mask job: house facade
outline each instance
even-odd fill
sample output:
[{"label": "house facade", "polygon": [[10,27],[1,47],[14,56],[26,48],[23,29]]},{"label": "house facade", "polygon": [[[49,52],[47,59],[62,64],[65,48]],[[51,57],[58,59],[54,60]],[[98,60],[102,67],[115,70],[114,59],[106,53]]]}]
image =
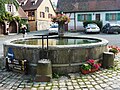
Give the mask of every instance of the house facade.
[{"label": "house facade", "polygon": [[57,8],[58,12],[62,12],[61,11],[65,13],[65,14],[69,16],[71,21],[70,22],[68,25],[68,30],[79,30],[83,29],[83,21],[91,21],[93,20],[102,21],[103,25],[105,25],[107,23],[115,23],[120,24],[120,4],[119,6],[120,0],[75,0],[77,1],[73,0],[69,1],[70,0],[58,0],[58,4]]},{"label": "house facade", "polygon": [[54,16],[55,16],[55,12],[51,2],[50,0],[18,0],[21,5],[23,9],[26,13],[28,17],[29,27],[30,31],[42,30],[46,30],[50,25],[52,23],[51,21],[51,17]]},{"label": "house facade", "polygon": [[[10,20],[3,20],[5,21],[0,21],[0,34],[5,34],[9,32],[10,33],[19,33],[19,22],[16,20],[8,21]],[[27,17],[25,13],[21,7],[19,5],[17,10],[16,8],[12,3],[10,4],[5,4],[5,11],[9,13],[12,17],[16,17],[17,16],[21,18],[22,19],[27,19]]]}]

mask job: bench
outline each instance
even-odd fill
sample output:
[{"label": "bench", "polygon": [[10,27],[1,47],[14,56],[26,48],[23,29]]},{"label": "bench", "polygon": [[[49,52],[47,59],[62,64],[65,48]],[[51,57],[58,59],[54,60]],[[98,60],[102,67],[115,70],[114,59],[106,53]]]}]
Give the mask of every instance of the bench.
[{"label": "bench", "polygon": [[9,71],[14,71],[22,73],[27,74],[27,69],[28,71],[27,65],[28,61],[26,60],[17,60],[15,59],[11,60],[10,58],[6,57],[6,69]]}]

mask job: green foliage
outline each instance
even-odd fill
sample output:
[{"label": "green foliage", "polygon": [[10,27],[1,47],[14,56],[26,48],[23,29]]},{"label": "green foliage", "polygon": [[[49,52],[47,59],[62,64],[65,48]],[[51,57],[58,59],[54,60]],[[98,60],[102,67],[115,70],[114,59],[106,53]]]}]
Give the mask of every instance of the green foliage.
[{"label": "green foliage", "polygon": [[19,5],[17,1],[15,0],[0,0],[0,21],[3,22],[4,20],[11,21],[15,20],[19,21],[19,17],[17,16],[18,17],[14,17],[9,13],[5,11],[5,4],[14,4],[17,10],[19,6]]},{"label": "green foliage", "polygon": [[23,32],[22,31],[20,27],[22,26],[22,24],[27,26],[27,30],[25,31],[29,32],[30,30],[29,29],[28,20],[26,19],[20,19],[19,22],[19,27],[20,25],[19,29],[19,33]]},{"label": "green foliage", "polygon": [[97,24],[100,29],[101,29],[103,25],[102,22],[103,21],[84,21],[83,24],[85,28],[87,25],[88,24],[93,23]]},{"label": "green foliage", "polygon": [[118,50],[116,48],[112,48],[108,51],[111,52],[115,53],[114,54],[118,53]]},{"label": "green foliage", "polygon": [[91,65],[90,65],[86,63],[84,64],[82,64],[81,67],[83,70],[90,70],[91,69]]}]

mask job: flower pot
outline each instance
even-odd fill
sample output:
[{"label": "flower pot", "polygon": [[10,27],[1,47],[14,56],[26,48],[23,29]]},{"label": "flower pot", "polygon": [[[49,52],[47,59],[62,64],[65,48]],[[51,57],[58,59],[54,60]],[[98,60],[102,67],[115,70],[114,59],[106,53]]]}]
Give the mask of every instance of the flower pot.
[{"label": "flower pot", "polygon": [[90,72],[92,73],[93,72],[97,71],[98,69],[99,68],[95,69],[97,68],[92,68]]},{"label": "flower pot", "polygon": [[93,68],[90,70],[83,70],[81,67],[81,72],[84,74],[92,73],[98,70],[99,69]]},{"label": "flower pot", "polygon": [[83,74],[87,74],[91,71],[88,70],[85,70],[81,69],[81,71]]}]

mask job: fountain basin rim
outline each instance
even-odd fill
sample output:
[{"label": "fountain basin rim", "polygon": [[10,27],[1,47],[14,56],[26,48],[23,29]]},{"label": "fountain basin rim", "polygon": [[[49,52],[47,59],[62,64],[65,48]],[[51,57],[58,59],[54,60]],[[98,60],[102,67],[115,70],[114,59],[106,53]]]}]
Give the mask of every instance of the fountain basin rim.
[{"label": "fountain basin rim", "polygon": [[[73,47],[74,48],[79,47],[83,47],[88,48],[96,46],[103,46],[108,44],[108,40],[101,38],[96,37],[84,36],[65,36],[67,37],[71,37],[76,38],[74,37],[79,38],[83,38],[90,39],[101,40],[101,41],[96,43],[82,44],[68,45],[49,45],[49,48],[68,48],[71,47],[69,48]],[[23,39],[23,40],[26,39],[32,39],[41,38],[39,37],[28,37],[24,38],[12,39],[11,39],[8,41],[9,40],[5,41],[4,45],[14,46],[18,47],[31,48],[42,48],[42,46],[40,45],[33,45],[19,44],[15,44],[11,43],[11,41]],[[49,36],[52,37],[56,37],[54,36]]]}]

